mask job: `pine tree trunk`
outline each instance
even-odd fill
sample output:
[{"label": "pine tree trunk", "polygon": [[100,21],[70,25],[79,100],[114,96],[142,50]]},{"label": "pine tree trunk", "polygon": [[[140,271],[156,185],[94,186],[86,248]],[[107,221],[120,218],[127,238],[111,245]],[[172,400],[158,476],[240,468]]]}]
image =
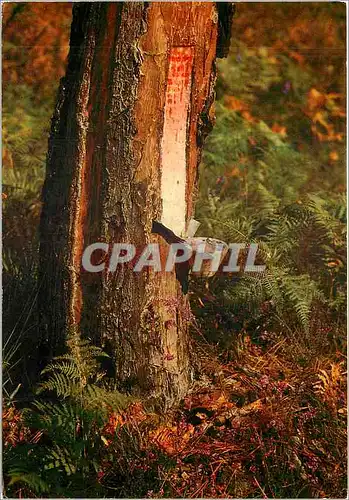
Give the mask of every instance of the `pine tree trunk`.
[{"label": "pine tree trunk", "polygon": [[78,3],[74,5],[70,49],[67,72],[61,83],[50,135],[46,178],[43,191],[43,209],[41,222],[40,269],[41,277],[40,306],[47,356],[60,352],[69,331],[76,328],[85,336],[102,345],[112,355],[116,379],[121,389],[161,400],[167,405],[183,397],[192,379],[188,331],[190,312],[187,296],[183,294],[174,272],[155,272],[150,268],[137,273],[128,265],[119,266],[115,272],[88,273],[81,266],[83,251],[89,244],[100,241],[112,244],[118,242],[133,243],[140,252],[149,241],[161,244],[161,255],[165,258],[168,246],[162,238],[151,233],[153,219],[161,221],[175,232],[184,234],[188,222],[193,214],[198,165],[203,141],[211,125],[211,108],[215,78],[215,61],[218,39],[220,53],[228,39],[218,28],[227,26],[230,33],[231,3],[219,21],[215,3]]}]

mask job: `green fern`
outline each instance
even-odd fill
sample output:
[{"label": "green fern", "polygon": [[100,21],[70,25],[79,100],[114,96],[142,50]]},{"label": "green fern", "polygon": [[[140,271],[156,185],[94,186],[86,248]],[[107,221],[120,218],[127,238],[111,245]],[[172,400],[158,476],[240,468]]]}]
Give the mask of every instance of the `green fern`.
[{"label": "green fern", "polygon": [[[329,205],[321,197],[313,195],[305,197],[298,202],[283,206],[279,203],[273,203],[276,197],[265,195],[265,206],[261,206],[258,219],[253,215],[248,215],[248,209],[242,212],[241,207],[237,209],[239,214],[235,220],[229,215],[233,213],[217,205],[217,209],[211,207],[210,211],[202,212],[203,232],[212,230],[214,236],[232,243],[244,243],[253,242],[258,244],[258,260],[266,265],[266,271],[259,274],[240,273],[235,279],[227,278],[215,278],[210,285],[211,292],[217,295],[218,302],[231,309],[232,313],[240,318],[248,317],[248,321],[257,320],[263,315],[263,304],[268,303],[269,321],[273,318],[274,326],[283,329],[285,325],[308,332],[315,304],[318,309],[331,311],[335,314],[344,314],[345,294],[345,211],[343,207],[343,198],[339,196],[337,204],[333,199]],[[197,282],[199,294],[202,286]],[[203,315],[199,308],[196,313]]]},{"label": "green fern", "polygon": [[101,369],[99,360],[107,355],[98,347],[91,345],[89,341],[81,339],[77,332],[73,331],[67,342],[69,352],[56,358],[43,370],[42,375],[48,378],[39,384],[38,394],[45,395],[45,399],[36,400],[31,407],[24,410],[23,415],[26,426],[37,431],[42,437],[38,444],[21,445],[7,450],[6,463],[6,473],[10,478],[8,487],[10,491],[20,485],[25,485],[36,494],[48,493],[53,496],[60,496],[69,494],[74,497],[89,488],[93,491],[92,496],[98,496],[99,485],[97,478],[105,453],[105,445],[101,431],[107,421],[111,411],[120,411],[131,402],[131,398],[118,392],[110,381],[105,380],[105,374]]},{"label": "green fern", "polygon": [[120,393],[112,386],[111,382],[105,380],[105,372],[102,371],[99,360],[104,357],[109,357],[101,348],[91,345],[89,341],[80,337],[78,333],[74,331],[67,340],[68,353],[57,357],[41,372],[43,376],[48,378],[40,383],[37,390],[38,395],[48,391],[55,394],[59,398],[64,400],[68,399],[86,408],[107,407],[117,409],[125,407],[131,400],[131,398]]}]

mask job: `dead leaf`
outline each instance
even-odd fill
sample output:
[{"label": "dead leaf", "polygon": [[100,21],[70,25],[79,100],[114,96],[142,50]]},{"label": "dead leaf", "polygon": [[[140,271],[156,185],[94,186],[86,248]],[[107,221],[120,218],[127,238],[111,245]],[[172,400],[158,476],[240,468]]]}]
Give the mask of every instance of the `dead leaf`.
[{"label": "dead leaf", "polygon": [[325,95],[318,91],[314,88],[313,88],[308,92],[307,101],[307,102],[309,110],[313,110],[317,108],[321,108],[325,103],[326,99]]},{"label": "dead leaf", "polygon": [[247,111],[242,111],[241,115],[242,115],[243,118],[252,123],[256,123],[257,121],[251,114],[250,112],[246,110]]},{"label": "dead leaf", "polygon": [[250,137],[252,136],[248,137],[248,142],[249,142],[251,146],[255,146],[257,144],[256,140],[252,137]]},{"label": "dead leaf", "polygon": [[297,52],[293,51],[292,50],[289,54],[289,56],[300,64],[303,64],[304,62],[304,56]]},{"label": "dead leaf", "polygon": [[334,162],[338,161],[339,157],[338,153],[335,151],[331,151],[329,154],[329,160],[333,162]]},{"label": "dead leaf", "polygon": [[271,130],[276,133],[280,135],[282,136],[280,137],[286,137],[287,135],[287,130],[285,126],[282,126],[275,122],[272,127]]},{"label": "dead leaf", "polygon": [[249,109],[249,107],[247,104],[233,96],[226,96],[225,99],[225,106],[229,109],[235,111],[244,111]]}]

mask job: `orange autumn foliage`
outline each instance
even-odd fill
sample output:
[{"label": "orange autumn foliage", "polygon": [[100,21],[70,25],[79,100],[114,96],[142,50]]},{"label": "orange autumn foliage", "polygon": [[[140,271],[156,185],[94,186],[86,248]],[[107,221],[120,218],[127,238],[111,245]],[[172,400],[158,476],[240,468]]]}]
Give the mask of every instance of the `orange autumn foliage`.
[{"label": "orange autumn foliage", "polygon": [[285,126],[281,126],[281,125],[275,122],[272,127],[271,130],[276,133],[280,135],[282,137],[286,137],[287,135],[287,130]]},{"label": "orange autumn foliage", "polygon": [[49,3],[35,2],[33,3],[8,3],[3,5],[2,37],[5,50],[2,65],[3,84],[27,84],[41,90],[46,91],[52,87],[52,82],[56,81],[63,76],[69,47],[69,28],[71,21],[71,3]]},{"label": "orange autumn foliage", "polygon": [[225,106],[229,109],[233,111],[237,111],[240,112],[242,117],[246,120],[252,123],[256,123],[258,120],[252,116],[250,112],[249,107],[247,104],[233,96],[226,96],[225,101]]},{"label": "orange autumn foliage", "polygon": [[336,118],[345,116],[345,112],[341,105],[342,95],[338,93],[323,93],[312,87],[307,94],[307,104],[304,112],[312,121],[311,129],[315,137],[321,142],[341,142],[345,134],[338,131],[338,126]]}]

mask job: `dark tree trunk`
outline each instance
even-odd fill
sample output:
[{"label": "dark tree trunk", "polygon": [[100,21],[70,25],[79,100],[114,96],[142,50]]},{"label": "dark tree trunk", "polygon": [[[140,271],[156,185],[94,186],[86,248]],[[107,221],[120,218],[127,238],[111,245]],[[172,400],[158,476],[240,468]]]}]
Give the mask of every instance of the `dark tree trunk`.
[{"label": "dark tree trunk", "polygon": [[[83,251],[89,244],[100,241],[133,243],[141,251],[148,242],[159,242],[164,257],[169,246],[162,238],[151,233],[152,220],[161,220],[176,232],[183,232],[193,214],[198,165],[204,137],[210,129],[218,30],[218,15],[215,3],[107,3],[75,3],[74,8],[67,73],[61,83],[50,135],[46,177],[43,193],[40,257],[41,287],[40,308],[48,357],[60,351],[69,332],[74,328],[104,347],[112,356],[119,386],[134,393],[162,399],[168,405],[184,395],[190,383],[191,373],[188,328],[190,317],[188,301],[173,273],[148,270],[138,273],[125,264],[114,272],[88,273],[81,266]],[[220,26],[230,26],[231,7],[221,11]],[[225,33],[219,38],[224,45],[229,37]]]}]

